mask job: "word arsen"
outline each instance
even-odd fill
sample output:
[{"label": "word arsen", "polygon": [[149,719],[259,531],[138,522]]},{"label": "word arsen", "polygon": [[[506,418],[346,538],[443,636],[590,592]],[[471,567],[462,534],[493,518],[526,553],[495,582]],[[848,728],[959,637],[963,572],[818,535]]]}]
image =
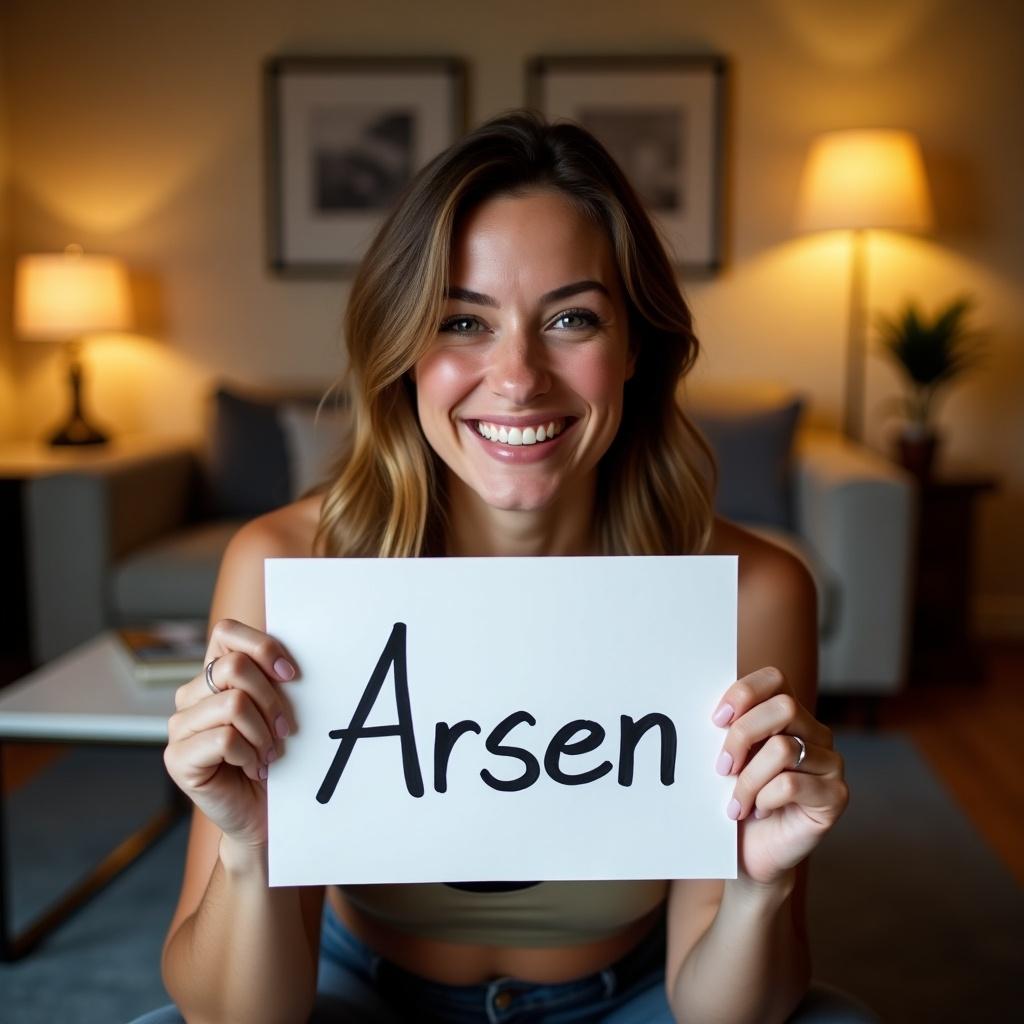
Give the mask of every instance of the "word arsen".
[{"label": "word arsen", "polygon": [[[359,739],[399,736],[406,788],[412,797],[422,797],[425,791],[417,751],[410,704],[406,652],[406,623],[396,623],[347,728],[329,731],[330,737],[341,742],[315,798],[324,805],[330,800]],[[544,770],[553,781],[568,786],[581,785],[600,779],[613,769],[608,759],[586,771],[571,775],[561,768],[561,757],[589,753],[602,745],[606,732],[598,722],[578,718],[559,728],[548,744],[543,759]],[[635,750],[644,734],[657,726],[661,740],[660,781],[665,787],[674,783],[677,742],[676,728],[670,718],[660,713],[650,713],[637,720],[625,715],[620,716],[620,753],[617,777],[618,784],[627,788],[633,783]],[[503,743],[508,734],[520,724],[537,725],[531,713],[521,710],[508,715],[493,728],[485,740],[485,749],[493,755],[518,759],[523,765],[522,774],[510,780],[499,779],[486,769],[479,771],[483,782],[497,791],[516,792],[532,786],[540,776],[540,763],[528,749]],[[457,741],[466,733],[481,734],[481,726],[473,720],[462,720],[450,725],[446,722],[436,722],[434,748],[434,790],[445,794],[449,759]],[[394,725],[367,727],[365,723],[393,664],[398,722]],[[585,734],[579,739],[572,740],[577,733]]]}]

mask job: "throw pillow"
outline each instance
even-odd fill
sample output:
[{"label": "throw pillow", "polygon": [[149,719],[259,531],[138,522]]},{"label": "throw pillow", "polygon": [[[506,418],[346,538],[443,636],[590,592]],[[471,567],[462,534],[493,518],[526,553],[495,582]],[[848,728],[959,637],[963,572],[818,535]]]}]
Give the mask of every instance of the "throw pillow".
[{"label": "throw pillow", "polygon": [[778,407],[743,411],[702,408],[689,411],[691,418],[704,435],[715,454],[719,470],[719,480],[715,508],[720,515],[735,521],[761,524],[791,530],[793,526],[791,462],[793,440],[804,399],[797,397]]},{"label": "throw pillow", "polygon": [[277,402],[245,396],[221,386],[215,393],[213,429],[210,442],[208,476],[214,513],[227,517],[249,518],[287,504],[289,498],[289,477],[284,435],[277,418]]}]

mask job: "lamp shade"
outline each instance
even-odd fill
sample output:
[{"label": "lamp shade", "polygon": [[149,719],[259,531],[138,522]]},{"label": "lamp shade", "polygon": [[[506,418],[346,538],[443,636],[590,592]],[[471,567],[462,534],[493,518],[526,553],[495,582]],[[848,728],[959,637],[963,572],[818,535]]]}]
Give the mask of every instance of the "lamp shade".
[{"label": "lamp shade", "polygon": [[80,248],[71,246],[64,253],[27,255],[17,258],[15,269],[14,320],[16,332],[23,338],[43,341],[64,340],[92,332],[126,330],[131,324],[130,296],[126,269],[120,261],[110,257],[82,253]]},{"label": "lamp shade", "polygon": [[824,133],[812,143],[800,189],[798,227],[806,231],[859,228],[881,228],[912,231],[926,230],[932,224],[932,213],[923,162],[917,140],[909,132],[888,130],[844,130]]}]

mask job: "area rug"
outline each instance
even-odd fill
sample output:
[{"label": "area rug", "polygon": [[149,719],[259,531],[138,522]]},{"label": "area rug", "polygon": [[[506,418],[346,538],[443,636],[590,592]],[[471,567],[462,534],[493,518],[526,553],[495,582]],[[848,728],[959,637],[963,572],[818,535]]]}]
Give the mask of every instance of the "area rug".
[{"label": "area rug", "polygon": [[[1024,894],[952,801],[909,741],[898,734],[838,732],[836,744],[845,757],[852,801],[845,815],[814,854],[811,871],[810,918],[815,977],[853,992],[888,1022],[1002,1022],[1019,1012],[1019,979],[1024,971]],[[159,977],[159,950],[178,892],[187,830],[184,821],[25,960],[0,967],[0,1017],[9,1024],[74,1021],[84,1024],[118,1024],[168,1000]],[[6,808],[15,927],[30,917],[60,885],[72,878],[126,832],[140,824],[162,802],[166,780],[159,750],[79,749],[14,794]]]}]

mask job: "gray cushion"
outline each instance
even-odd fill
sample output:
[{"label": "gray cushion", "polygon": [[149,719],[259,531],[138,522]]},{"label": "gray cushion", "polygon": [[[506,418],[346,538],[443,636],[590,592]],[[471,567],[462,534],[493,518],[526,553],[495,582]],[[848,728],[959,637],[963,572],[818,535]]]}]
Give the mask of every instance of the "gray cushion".
[{"label": "gray cushion", "polygon": [[117,624],[131,624],[154,618],[207,618],[221,558],[230,539],[245,520],[218,520],[172,533],[155,543],[136,550],[121,560],[112,573],[110,597],[113,615]]},{"label": "gray cushion", "polygon": [[692,409],[691,416],[710,444],[718,462],[719,480],[715,504],[716,511],[724,517],[746,523],[756,523],[788,530],[793,528],[791,460],[794,433],[803,405],[802,398],[794,398],[784,404],[766,409],[720,411],[704,408]]},{"label": "gray cushion", "polygon": [[291,497],[285,438],[278,419],[276,402],[242,395],[222,387],[215,392],[213,426],[210,442],[208,476],[213,515],[227,517],[254,517],[286,504]]}]

